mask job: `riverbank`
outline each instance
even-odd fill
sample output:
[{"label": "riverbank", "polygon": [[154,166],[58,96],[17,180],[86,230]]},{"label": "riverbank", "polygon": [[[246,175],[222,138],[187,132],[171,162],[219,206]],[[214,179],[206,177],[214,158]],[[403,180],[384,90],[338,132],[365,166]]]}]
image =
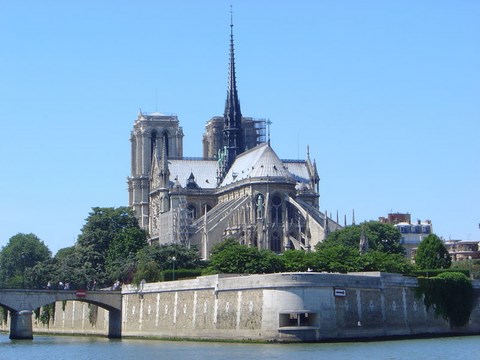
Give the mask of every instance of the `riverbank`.
[{"label": "riverbank", "polygon": [[[480,284],[474,283],[477,302],[471,314],[469,323],[464,327],[452,329],[447,321],[435,316],[432,309],[427,310],[423,302],[416,294],[417,282],[415,278],[392,274],[374,272],[357,274],[293,273],[241,276],[214,275],[179,281],[145,284],[141,287],[125,286],[122,290],[122,336],[128,338],[161,339],[186,339],[198,341],[259,342],[321,342],[364,341],[462,335],[480,334],[480,307],[478,303]],[[33,328],[35,333],[101,335],[108,333],[109,321],[108,311],[95,305],[77,301],[56,303],[52,316],[45,325],[36,318]]]}]

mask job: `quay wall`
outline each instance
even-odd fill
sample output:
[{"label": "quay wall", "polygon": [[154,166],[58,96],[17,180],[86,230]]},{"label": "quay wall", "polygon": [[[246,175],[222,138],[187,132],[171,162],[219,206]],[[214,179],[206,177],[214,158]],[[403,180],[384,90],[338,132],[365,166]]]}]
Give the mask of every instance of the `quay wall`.
[{"label": "quay wall", "polygon": [[[440,317],[435,317],[432,308],[427,311],[422,299],[415,297],[416,279],[394,274],[373,272],[348,274],[304,273],[289,273],[242,276],[214,275],[188,280],[145,284],[141,286],[125,286],[122,290],[122,336],[164,338],[248,340],[297,342],[298,341],[323,341],[404,336],[427,336],[455,334],[480,334],[480,283],[474,282],[476,302],[469,324],[461,328],[452,329],[448,323]],[[56,302],[54,318],[45,326],[38,319],[34,320],[34,332],[77,334],[98,334],[105,335],[108,331],[108,312],[96,306],[76,301]]]}]

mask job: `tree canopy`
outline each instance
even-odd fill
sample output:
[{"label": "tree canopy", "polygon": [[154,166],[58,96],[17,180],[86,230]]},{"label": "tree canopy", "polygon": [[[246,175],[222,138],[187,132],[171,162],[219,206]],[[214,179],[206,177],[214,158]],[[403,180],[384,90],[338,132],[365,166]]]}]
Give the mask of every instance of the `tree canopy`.
[{"label": "tree canopy", "polygon": [[138,283],[144,279],[148,282],[157,281],[161,280],[161,272],[165,270],[175,269],[197,269],[203,267],[204,265],[198,254],[198,251],[196,247],[187,247],[181,244],[167,244],[163,245],[153,245],[142,248],[136,255],[137,267],[133,282]]},{"label": "tree canopy", "polygon": [[0,250],[0,286],[4,288],[12,288],[31,287],[35,285],[27,273],[36,265],[51,258],[51,253],[47,246],[35,235],[31,233],[29,234],[18,233],[9,239],[9,243]]},{"label": "tree canopy", "polygon": [[341,244],[353,248],[359,249],[360,238],[363,230],[368,242],[368,249],[378,251],[385,253],[398,254],[405,254],[405,249],[401,243],[401,234],[393,225],[383,223],[376,221],[370,221],[357,225],[349,226],[333,232],[329,234],[325,241],[317,245],[317,250],[323,247]]},{"label": "tree canopy", "polygon": [[[124,283],[139,283],[144,279],[149,282],[177,278],[183,270],[182,276],[196,276],[203,270],[203,274],[228,273],[247,274],[304,271],[347,272],[364,271],[379,271],[409,273],[413,267],[403,255],[404,250],[400,243],[400,234],[393,226],[372,221],[361,225],[347,227],[341,230],[331,233],[325,241],[316,246],[316,251],[289,250],[279,255],[269,250],[264,250],[239,244],[235,239],[228,239],[214,246],[206,269],[206,263],[200,259],[196,248],[177,244],[147,246],[146,233],[140,228],[132,210],[126,207],[112,208],[94,207],[89,214],[79,236],[75,246],[62,249],[52,258],[48,248],[33,234],[19,234],[11,239],[10,244],[0,251],[0,285],[19,286],[24,284],[30,287],[43,288],[49,282],[54,289],[60,282],[69,282],[72,288],[88,288],[95,279],[97,287],[111,286],[117,279]],[[360,249],[360,239],[364,235],[368,241],[368,246]]]},{"label": "tree canopy", "polygon": [[306,252],[302,250],[289,250],[280,255],[268,250],[261,250],[243,245],[230,238],[213,248],[207,273],[233,273],[242,274],[269,273],[287,271],[314,271],[337,272],[380,271],[399,273],[408,273],[412,272],[412,266],[406,258],[400,253],[391,253],[374,250],[369,250],[366,254],[361,254],[358,248],[358,243],[351,242],[350,245],[332,241],[327,246],[318,246],[316,252]]},{"label": "tree canopy", "polygon": [[132,262],[137,252],[147,245],[145,232],[141,230],[135,217],[132,209],[128,207],[106,208],[94,207],[86,220],[77,241],[76,248],[76,252],[81,260],[85,269],[85,274],[91,279],[95,279],[101,284],[111,283],[121,278],[124,280],[131,279],[134,270]]},{"label": "tree canopy", "polygon": [[267,250],[260,250],[254,247],[249,247],[241,244],[231,239],[227,239],[226,241],[215,246],[212,250],[209,266],[207,272],[212,273],[243,274],[248,274],[269,273],[282,271],[283,267],[282,261],[274,252]]},{"label": "tree canopy", "polygon": [[434,234],[430,234],[422,240],[417,249],[415,257],[415,262],[417,266],[421,269],[445,269],[451,267],[451,257],[442,240],[438,236]]},{"label": "tree canopy", "polygon": [[40,284],[44,287],[47,282],[51,283],[52,287],[58,287],[59,282],[70,283],[72,288],[89,288],[95,279],[98,287],[109,286],[115,281],[130,282],[134,275],[136,268],[136,256],[138,251],[147,245],[145,232],[140,228],[132,210],[128,207],[108,208],[94,207],[89,214],[79,236],[75,246],[61,249],[57,253],[53,258],[38,264],[31,271],[29,275],[36,284]]}]

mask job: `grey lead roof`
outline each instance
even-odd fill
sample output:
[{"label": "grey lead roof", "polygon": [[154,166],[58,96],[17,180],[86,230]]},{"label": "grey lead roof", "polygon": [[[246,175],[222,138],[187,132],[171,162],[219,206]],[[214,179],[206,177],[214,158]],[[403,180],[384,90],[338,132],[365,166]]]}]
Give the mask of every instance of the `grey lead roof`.
[{"label": "grey lead roof", "polygon": [[170,174],[170,180],[173,181],[178,180],[178,181],[182,187],[186,187],[187,180],[192,172],[195,178],[195,181],[200,188],[208,189],[209,188],[216,188],[217,161],[213,160],[170,160],[169,158],[168,163]]},{"label": "grey lead roof", "polygon": [[238,155],[221,184],[221,186],[225,186],[248,178],[281,177],[293,181],[293,176],[284,166],[283,162],[278,157],[271,147],[267,143],[263,143],[250,150]]},{"label": "grey lead roof", "polygon": [[[282,177],[291,181],[307,184],[309,183],[309,175],[305,161],[291,160],[281,160],[267,143],[263,143],[239,155],[235,160],[220,186],[221,187],[249,178]],[[178,183],[182,187],[186,187],[188,179],[192,173],[194,175],[196,184],[201,188],[206,189],[212,189],[216,188],[218,164],[217,160],[185,159],[169,159],[168,163],[170,174],[170,180],[174,183]]]}]

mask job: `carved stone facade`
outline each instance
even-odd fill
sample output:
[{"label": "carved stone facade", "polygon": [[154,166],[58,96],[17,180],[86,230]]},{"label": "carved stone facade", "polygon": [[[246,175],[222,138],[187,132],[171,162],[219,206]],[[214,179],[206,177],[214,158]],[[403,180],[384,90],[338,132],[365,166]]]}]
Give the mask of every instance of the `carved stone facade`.
[{"label": "carved stone facade", "polygon": [[153,184],[150,183],[155,148],[166,149],[166,156],[183,157],[183,131],[179,124],[177,116],[171,115],[165,115],[158,113],[147,114],[140,111],[135,121],[133,130],[130,137],[131,145],[131,175],[128,180],[129,198],[129,203],[133,208],[139,220],[141,227],[148,228],[149,218],[149,205],[150,187],[158,185],[157,179],[153,178]]}]

